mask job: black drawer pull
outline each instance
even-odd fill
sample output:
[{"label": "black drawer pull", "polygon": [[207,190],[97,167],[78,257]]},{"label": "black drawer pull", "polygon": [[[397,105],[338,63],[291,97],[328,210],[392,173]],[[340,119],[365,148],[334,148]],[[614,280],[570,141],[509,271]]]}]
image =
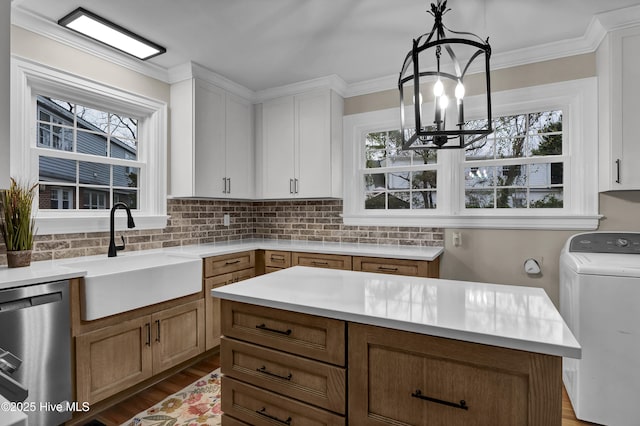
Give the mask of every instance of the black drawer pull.
[{"label": "black drawer pull", "polygon": [[292,329],[286,329],[288,330],[284,331],[268,328],[264,323],[254,326],[258,329],[288,336],[292,333]]},{"label": "black drawer pull", "polygon": [[271,255],[271,261],[276,262],[284,262],[285,260],[284,256]]},{"label": "black drawer pull", "polygon": [[329,264],[328,262],[324,261],[312,261],[311,264],[314,265],[328,266]]},{"label": "black drawer pull", "polygon": [[224,264],[226,265],[230,265],[239,263],[242,260],[237,259],[236,260],[228,261]]},{"label": "black drawer pull", "polygon": [[390,267],[380,266],[379,265],[378,270],[385,271],[397,272],[398,270],[398,268],[396,267]]},{"label": "black drawer pull", "polygon": [[412,397],[444,405],[452,407],[467,410],[470,408],[466,404],[466,400],[460,400],[459,404],[434,398],[421,394],[423,393],[419,389],[412,393],[411,394]]},{"label": "black drawer pull", "polygon": [[260,415],[282,424],[289,425],[291,424],[292,419],[293,418],[289,417],[285,420],[282,420],[275,416],[266,413],[266,407],[264,407],[260,410],[256,410],[255,412]]},{"label": "black drawer pull", "polygon": [[290,381],[292,378],[292,374],[290,373],[286,376],[279,375],[271,372],[266,369],[266,366],[263,366],[255,370],[259,372],[273,377],[275,377],[284,380]]}]

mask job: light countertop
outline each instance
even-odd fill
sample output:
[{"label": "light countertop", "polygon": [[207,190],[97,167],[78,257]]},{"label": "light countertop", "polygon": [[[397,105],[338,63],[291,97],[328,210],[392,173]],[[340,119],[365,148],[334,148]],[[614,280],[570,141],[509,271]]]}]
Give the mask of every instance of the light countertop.
[{"label": "light countertop", "polygon": [[[129,256],[134,257],[140,254],[155,252],[162,252],[187,257],[202,258],[259,249],[266,250],[276,250],[377,257],[395,258],[421,260],[434,260],[443,253],[443,247],[398,246],[388,245],[337,243],[328,243],[308,241],[288,240],[248,239],[228,242],[173,247],[152,250],[121,252],[118,257]],[[100,258],[106,259],[106,254],[100,255],[57,260],[32,262],[29,267],[15,268],[0,267],[0,290],[85,276],[88,270],[79,264],[85,261]]]},{"label": "light countertop", "polygon": [[323,269],[297,266],[214,289],[212,295],[219,298],[303,313],[477,343],[571,358],[581,358],[581,347],[544,290],[539,288],[401,276],[351,271]]}]

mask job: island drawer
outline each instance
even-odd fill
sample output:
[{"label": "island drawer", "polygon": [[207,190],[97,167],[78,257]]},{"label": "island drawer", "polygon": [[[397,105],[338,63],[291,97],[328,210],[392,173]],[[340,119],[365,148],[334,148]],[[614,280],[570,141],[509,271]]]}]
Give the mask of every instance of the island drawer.
[{"label": "island drawer", "polygon": [[285,251],[265,250],[265,268],[289,268],[291,265],[291,252]]},{"label": "island drawer", "polygon": [[328,268],[332,269],[351,270],[352,268],[352,257],[344,255],[309,253],[294,252],[292,255],[292,265]]},{"label": "island drawer", "polygon": [[305,358],[222,337],[220,358],[222,362],[221,366],[223,374],[243,381],[334,412],[345,414],[346,406],[346,374],[345,369]]},{"label": "island drawer", "polygon": [[222,300],[221,314],[222,322],[222,335],[230,337],[325,362],[341,366],[345,366],[345,330],[346,326],[344,321],[236,302],[226,300]]},{"label": "island drawer", "polygon": [[224,274],[241,270],[255,267],[255,251],[247,251],[245,252],[237,253],[206,258],[204,260],[204,272],[205,278],[217,275]]},{"label": "island drawer", "polygon": [[345,425],[345,418],[330,412],[238,381],[223,375],[222,380],[222,411],[228,415],[255,426],[271,426],[278,424],[332,426]]},{"label": "island drawer", "polygon": [[[377,327],[349,323],[349,425],[375,425],[394,424],[467,426],[472,425],[518,426],[551,425],[560,426],[561,412],[561,358],[545,355],[435,337]],[[556,393],[549,399],[549,393]]]},{"label": "island drawer", "polygon": [[411,276],[439,278],[439,259],[433,261],[384,258],[353,256],[353,270],[359,271]]}]

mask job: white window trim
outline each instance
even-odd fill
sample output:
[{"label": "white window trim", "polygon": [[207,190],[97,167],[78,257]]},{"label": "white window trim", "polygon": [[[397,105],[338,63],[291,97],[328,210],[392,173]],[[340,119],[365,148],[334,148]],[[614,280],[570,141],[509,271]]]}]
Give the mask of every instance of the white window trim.
[{"label": "white window trim", "polygon": [[[139,183],[140,199],[139,209],[133,212],[137,229],[154,229],[165,228],[167,221],[166,208],[167,180],[166,176],[167,128],[167,103],[101,84],[67,72],[59,70],[21,58],[11,57],[11,110],[10,175],[31,182],[38,182],[37,127],[35,123],[35,95],[40,94],[70,99],[92,106],[98,99],[103,107],[136,117],[147,117],[141,122],[139,158],[146,164],[146,173]],[[93,211],[89,210],[61,211],[36,211],[37,234],[50,234],[109,231],[109,211]],[[119,213],[116,217],[116,225],[119,230],[126,226],[125,215]]]},{"label": "white window trim", "polygon": [[[492,93],[493,117],[540,110],[562,109],[567,123],[564,132],[569,159],[565,164],[565,209],[529,209],[518,211],[511,209],[464,209],[464,190],[463,169],[470,163],[465,163],[463,150],[439,150],[438,155],[438,206],[437,210],[365,211],[364,206],[364,183],[359,174],[364,156],[364,137],[367,133],[399,128],[399,108],[356,114],[344,117],[344,186],[343,219],[345,225],[382,226],[411,226],[457,228],[530,229],[549,229],[590,230],[597,229],[599,223],[598,202],[597,77],[581,79]],[[473,117],[473,104],[485,100],[478,96],[465,99],[465,111],[469,119]],[[430,110],[427,104],[424,109]]]}]

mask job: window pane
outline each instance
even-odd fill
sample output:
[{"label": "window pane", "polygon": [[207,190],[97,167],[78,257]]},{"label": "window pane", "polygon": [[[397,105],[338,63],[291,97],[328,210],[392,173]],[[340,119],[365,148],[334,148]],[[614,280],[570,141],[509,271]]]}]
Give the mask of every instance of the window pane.
[{"label": "window pane", "polygon": [[109,125],[109,113],[80,105],[77,105],[76,112],[77,110],[77,115],[78,127],[81,128],[102,133],[108,133]]},{"label": "window pane", "polygon": [[365,194],[365,209],[386,209],[386,192],[374,192]]},{"label": "window pane", "polygon": [[527,189],[501,188],[497,190],[496,204],[498,208],[527,208]]},{"label": "window pane", "polygon": [[472,144],[465,148],[465,156],[467,161],[487,159],[491,159],[494,158],[494,143],[495,139],[491,136],[480,140]]},{"label": "window pane", "polygon": [[110,165],[91,162],[85,162],[81,161],[79,164],[79,183],[83,184],[87,184],[109,186],[110,180]]},{"label": "window pane", "polygon": [[368,151],[366,161],[366,168],[378,168],[383,166],[383,163],[386,157],[386,150],[372,150]]},{"label": "window pane", "polygon": [[39,156],[39,180],[41,183],[46,182],[61,182],[76,183],[76,161],[72,160],[62,159],[44,156]]},{"label": "window pane", "polygon": [[435,209],[437,206],[437,191],[416,191],[412,193],[412,209]]},{"label": "window pane", "polygon": [[465,208],[493,208],[495,199],[493,190],[465,190]]},{"label": "window pane", "polygon": [[71,187],[66,187],[44,184],[39,184],[39,209],[74,209],[75,192],[75,188]]},{"label": "window pane", "polygon": [[137,125],[138,127],[138,121],[134,119],[124,116],[116,114],[110,114],[110,129],[111,135],[117,138],[136,140],[138,132]]},{"label": "window pane", "polygon": [[138,188],[138,177],[140,172],[139,168],[120,166],[113,166],[113,186],[120,187]]},{"label": "window pane", "polygon": [[388,189],[408,189],[410,180],[409,181],[409,176],[410,172],[396,172],[394,173],[389,173],[387,180]]},{"label": "window pane", "polygon": [[535,135],[529,136],[529,144],[531,152],[531,155],[535,156],[558,155],[562,155],[562,134],[549,134],[545,135]]},{"label": "window pane", "polygon": [[94,155],[103,157],[107,155],[107,139],[105,135],[79,130],[77,132],[77,152],[81,153]]},{"label": "window pane", "polygon": [[410,209],[410,194],[412,193],[408,192],[392,192],[388,194],[388,209]]},{"label": "window pane", "polygon": [[496,150],[496,158],[520,158],[525,156],[525,137],[513,137],[511,138],[501,138],[495,140]]},{"label": "window pane", "polygon": [[469,168],[465,168],[465,187],[490,187],[495,186],[495,167],[473,167]]},{"label": "window pane", "polygon": [[496,182],[497,186],[526,186],[527,184],[526,165],[513,165],[511,166],[506,166],[498,167],[499,174]]},{"label": "window pane", "polygon": [[529,114],[529,133],[534,134],[556,132],[562,132],[562,111],[548,111]]},{"label": "window pane", "polygon": [[529,165],[530,181],[530,186],[548,186],[556,184],[563,184],[563,163],[543,163],[541,164],[533,164]]},{"label": "window pane", "polygon": [[138,208],[138,190],[114,189],[114,203],[121,202],[125,203],[129,208],[134,209]]},{"label": "window pane", "polygon": [[413,164],[417,165],[424,164],[437,164],[437,150],[430,149],[428,150],[413,150]]},{"label": "window pane", "polygon": [[386,174],[364,174],[365,183],[365,187],[366,191],[377,191],[386,189]]},{"label": "window pane", "polygon": [[542,189],[531,189],[531,193],[530,197],[531,199],[530,208],[563,208],[563,187],[556,187],[558,188]]},{"label": "window pane", "polygon": [[411,187],[413,189],[425,189],[436,188],[437,182],[437,171],[422,171],[418,172],[412,172]]},{"label": "window pane", "polygon": [[109,201],[109,190],[107,189],[103,190],[101,189],[80,187],[80,197],[81,203],[79,209],[98,210],[105,210],[110,208]]}]

